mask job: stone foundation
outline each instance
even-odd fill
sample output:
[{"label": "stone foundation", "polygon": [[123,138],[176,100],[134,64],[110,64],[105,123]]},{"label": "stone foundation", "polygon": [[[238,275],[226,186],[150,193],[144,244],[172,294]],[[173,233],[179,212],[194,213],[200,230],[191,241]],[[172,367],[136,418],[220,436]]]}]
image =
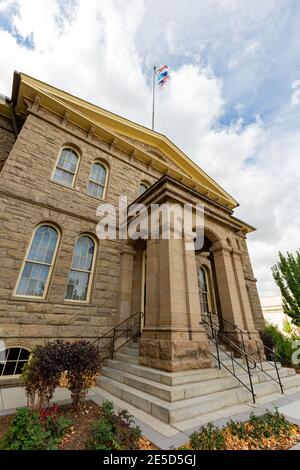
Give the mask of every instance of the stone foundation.
[{"label": "stone foundation", "polygon": [[211,357],[208,350],[208,345],[206,340],[200,341],[184,341],[145,339],[141,339],[140,344],[140,354],[139,361],[141,365],[169,372],[175,372],[196,369],[203,369],[210,368],[212,365]]}]

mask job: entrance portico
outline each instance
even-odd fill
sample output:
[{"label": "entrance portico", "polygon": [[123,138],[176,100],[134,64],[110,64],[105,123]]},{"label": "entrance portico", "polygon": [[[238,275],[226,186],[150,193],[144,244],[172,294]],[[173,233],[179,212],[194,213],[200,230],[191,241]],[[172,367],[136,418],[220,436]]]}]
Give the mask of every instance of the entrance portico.
[{"label": "entrance portico", "polygon": [[[148,209],[154,204],[184,205],[189,202],[194,208],[198,204],[204,204],[205,215],[204,220],[204,230],[205,236],[203,248],[198,251],[190,249],[193,241],[185,236],[178,240],[174,223],[169,219],[170,238],[164,240],[162,236],[151,239],[151,234],[148,240],[125,244],[121,260],[120,318],[126,318],[130,312],[137,311],[137,306],[142,304],[145,298],[145,313],[144,326],[140,343],[140,364],[154,368],[172,372],[194,369],[203,369],[211,367],[211,360],[206,332],[201,320],[206,308],[203,301],[201,287],[199,283],[199,269],[205,269],[207,274],[208,291],[210,312],[229,320],[242,329],[257,334],[245,279],[242,250],[237,248],[243,240],[240,226],[231,216],[231,211],[227,211],[222,207],[207,200],[194,191],[190,190],[183,185],[165,176],[154,185],[135,202],[145,204]],[[147,259],[147,270],[143,270],[143,259],[145,250]]]}]

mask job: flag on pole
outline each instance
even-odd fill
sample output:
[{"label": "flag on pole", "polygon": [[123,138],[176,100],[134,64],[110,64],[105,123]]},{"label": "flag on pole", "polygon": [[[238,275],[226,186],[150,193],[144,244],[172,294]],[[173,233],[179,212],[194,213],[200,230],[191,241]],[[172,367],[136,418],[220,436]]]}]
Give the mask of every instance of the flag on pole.
[{"label": "flag on pole", "polygon": [[171,77],[170,76],[169,68],[167,65],[163,65],[165,66],[160,67],[156,70],[157,80],[158,86],[162,88],[167,84]]},{"label": "flag on pole", "polygon": [[154,65],[153,72],[153,93],[152,114],[152,130],[154,130],[155,124],[155,100],[156,82],[160,88],[164,88],[170,79],[170,75],[169,68],[167,65],[165,65],[158,68]]}]

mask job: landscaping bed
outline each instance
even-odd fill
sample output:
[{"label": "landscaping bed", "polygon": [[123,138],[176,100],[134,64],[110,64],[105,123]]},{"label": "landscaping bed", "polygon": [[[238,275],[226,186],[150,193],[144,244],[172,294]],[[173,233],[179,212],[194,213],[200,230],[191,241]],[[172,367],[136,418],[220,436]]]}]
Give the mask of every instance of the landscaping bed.
[{"label": "landscaping bed", "polygon": [[[92,437],[92,430],[93,426],[103,415],[103,408],[91,401],[88,401],[83,404],[79,410],[75,410],[71,405],[65,405],[57,408],[57,414],[66,419],[69,423],[65,431],[63,436],[57,446],[58,450],[88,450],[90,441]],[[0,416],[0,444],[1,441],[13,422],[16,415]],[[158,450],[152,443],[142,436],[137,438],[137,450]]]},{"label": "landscaping bed", "polygon": [[252,413],[248,422],[230,421],[222,428],[218,428],[211,423],[201,428],[190,436],[190,440],[188,444],[181,449],[204,450],[289,450],[300,442],[300,427],[290,423],[276,408],[274,412],[267,411],[263,416],[257,416]]}]

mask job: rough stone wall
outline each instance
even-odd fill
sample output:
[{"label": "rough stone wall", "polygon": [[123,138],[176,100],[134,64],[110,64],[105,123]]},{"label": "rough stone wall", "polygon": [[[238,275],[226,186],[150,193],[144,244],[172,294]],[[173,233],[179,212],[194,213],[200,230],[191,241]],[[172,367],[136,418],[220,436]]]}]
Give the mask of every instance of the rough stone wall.
[{"label": "rough stone wall", "polygon": [[[25,339],[30,336],[53,337],[98,337],[117,322],[118,318],[120,279],[120,255],[122,248],[122,241],[99,241],[90,303],[86,304],[64,302],[64,296],[75,243],[79,235],[86,232],[95,234],[97,221],[96,211],[100,202],[86,194],[91,166],[96,159],[100,159],[107,163],[110,169],[106,199],[110,204],[117,205],[119,194],[127,194],[129,204],[139,195],[139,183],[145,180],[152,184],[162,176],[158,171],[137,160],[132,159],[129,155],[96,138],[88,139],[87,133],[69,123],[64,127],[60,118],[41,108],[38,116],[30,113],[14,146],[11,132],[6,131],[9,136],[6,157],[11,147],[10,156],[0,174],[0,336],[11,336],[10,344],[29,346],[39,341]],[[40,222],[51,222],[57,225],[61,233],[61,239],[47,295],[45,300],[27,300],[16,298],[13,294],[26,252],[35,228]],[[64,145],[72,145],[79,151],[80,161],[74,189],[64,187],[51,181],[56,162],[61,149]],[[250,296],[254,305],[258,298],[255,283],[250,284]],[[233,233],[216,225],[214,230],[219,232],[220,239]],[[133,286],[137,288],[140,283],[140,272],[136,271],[133,280]],[[140,293],[133,298],[133,307],[140,309]],[[213,208],[216,213],[224,216],[222,209]],[[259,310],[257,305],[253,310],[258,316]],[[135,261],[141,268],[141,259]],[[23,335],[23,339],[12,339]]]},{"label": "rough stone wall", "polygon": [[13,130],[11,121],[3,116],[0,116],[0,173],[9,154],[15,142],[15,136]]},{"label": "rough stone wall", "polygon": [[[86,194],[91,166],[95,159],[101,159],[107,163],[110,169],[106,201],[117,206],[119,194],[127,194],[129,204],[139,195],[139,184],[143,179],[152,183],[162,176],[158,172],[137,161],[131,161],[129,156],[117,150],[110,151],[109,146],[103,142],[96,140],[88,143],[86,134],[71,125],[62,129],[60,119],[42,110],[43,117],[52,120],[53,124],[34,115],[29,115],[21,131],[17,141],[0,175],[0,332],[5,336],[45,336],[96,337],[115,324],[118,318],[119,285],[120,277],[120,256],[122,241],[99,241],[91,299],[89,305],[64,302],[64,295],[74,247],[77,237],[84,232],[95,233],[97,221],[96,211],[100,202]],[[47,296],[45,301],[39,300],[32,301],[16,298],[13,294],[26,252],[36,225],[47,221],[57,224],[61,232],[61,240]],[[81,157],[74,189],[66,188],[51,181],[52,176],[60,149],[65,145],[72,145],[79,150]],[[22,344],[33,344],[34,340],[28,342],[24,337]]]}]

